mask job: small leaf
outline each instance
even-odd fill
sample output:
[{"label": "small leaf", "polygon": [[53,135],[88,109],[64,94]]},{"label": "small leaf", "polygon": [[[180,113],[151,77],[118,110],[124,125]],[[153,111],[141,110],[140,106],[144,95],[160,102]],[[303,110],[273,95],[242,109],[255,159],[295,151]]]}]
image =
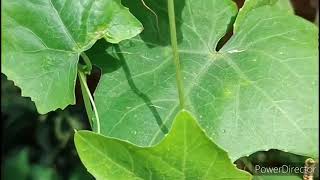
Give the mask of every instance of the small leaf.
[{"label": "small leaf", "polygon": [[58,108],[64,109],[67,105],[75,103],[75,97],[74,93],[78,59],[81,52],[87,50],[94,44],[96,40],[103,37],[112,43],[117,43],[122,40],[130,38],[138,34],[142,29],[141,25],[128,10],[120,4],[120,0],[90,0],[86,1],[70,0],[4,0],[3,19],[2,29],[3,35],[1,41],[3,48],[2,72],[7,75],[8,79],[13,80],[17,86],[21,87],[23,96],[29,96],[34,101],[39,112],[43,114]]},{"label": "small leaf", "polygon": [[251,179],[251,175],[243,171],[238,170],[231,162],[226,153],[222,150],[209,139],[199,127],[195,120],[192,118],[188,112],[180,112],[177,116],[170,132],[161,142],[154,147],[146,148],[138,147],[126,142],[119,140],[105,137],[89,131],[78,131],[75,135],[75,141],[76,147],[82,161],[90,173],[94,175],[97,179],[108,179],[112,180],[127,179],[150,179],[154,180],[161,179],[201,179],[205,180],[216,179]]}]

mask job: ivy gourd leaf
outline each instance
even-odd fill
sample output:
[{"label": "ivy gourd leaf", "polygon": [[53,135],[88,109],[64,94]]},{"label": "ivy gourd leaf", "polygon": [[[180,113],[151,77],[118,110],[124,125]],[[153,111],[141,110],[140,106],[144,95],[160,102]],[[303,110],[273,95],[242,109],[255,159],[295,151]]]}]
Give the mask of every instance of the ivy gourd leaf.
[{"label": "ivy gourd leaf", "polygon": [[[219,40],[226,32],[228,25],[232,23],[238,9],[231,0],[189,0],[187,1],[175,1],[177,28],[181,66],[183,73],[183,78],[186,105],[185,109],[191,112],[213,141],[226,150],[233,160],[260,150],[267,150],[272,148],[313,157],[317,156],[318,106],[318,63],[317,36],[318,30],[316,26],[286,11],[281,10],[275,5],[264,4],[245,13],[242,21],[236,21],[235,27],[238,27],[231,39],[217,52],[215,48]],[[119,138],[143,146],[153,145],[160,141],[168,131],[173,120],[179,109],[179,103],[176,84],[174,64],[172,58],[172,51],[169,44],[168,21],[165,2],[160,1],[144,1],[157,14],[157,18],[139,3],[131,0],[122,2],[133,10],[135,16],[143,23],[145,30],[137,37],[120,43],[119,46],[108,46],[105,52],[109,55],[108,60],[101,57],[96,59],[104,63],[102,70],[103,74],[95,93],[95,102],[102,122],[101,131],[103,135]],[[107,68],[109,60],[114,68]]]},{"label": "ivy gourd leaf", "polygon": [[243,7],[241,8],[240,9],[236,19],[237,22],[235,24],[234,31],[237,31],[238,27],[237,26],[242,23],[242,22],[246,17],[247,13],[248,13],[254,9],[263,6],[268,5],[272,5],[277,7],[281,10],[282,10],[293,13],[294,11],[291,5],[291,4],[290,0],[246,0],[244,3]]},{"label": "ivy gourd leaf", "polygon": [[242,180],[251,179],[251,175],[246,172],[238,170],[231,162],[227,154],[210,140],[205,134],[190,114],[186,110],[178,114],[168,135],[160,143],[153,147],[139,147],[120,140],[105,137],[89,131],[79,131],[75,133],[75,142],[80,158],[90,173],[97,179],[121,180],[128,179],[150,179],[154,180],[163,179],[201,179],[205,180],[222,178]]},{"label": "ivy gourd leaf", "polygon": [[17,86],[21,87],[23,96],[29,96],[35,103],[39,113],[45,113],[60,108],[62,109],[68,105],[75,103],[75,98],[74,91],[76,78],[77,66],[80,53],[91,47],[96,40],[103,37],[108,41],[112,43],[117,43],[122,40],[130,38],[138,34],[142,29],[140,22],[123,6],[120,4],[120,0],[87,0],[83,1],[73,0],[5,0],[3,3],[3,21],[2,27],[3,36],[2,40],[3,50],[2,72],[7,75],[8,79],[13,80]]}]

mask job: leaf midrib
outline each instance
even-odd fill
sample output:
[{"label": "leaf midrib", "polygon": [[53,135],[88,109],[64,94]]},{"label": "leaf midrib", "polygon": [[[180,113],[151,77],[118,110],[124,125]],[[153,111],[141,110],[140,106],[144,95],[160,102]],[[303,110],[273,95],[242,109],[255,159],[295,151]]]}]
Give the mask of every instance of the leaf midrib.
[{"label": "leaf midrib", "polygon": [[81,52],[79,51],[80,49],[79,45],[75,42],[75,41],[69,30],[62,19],[59,13],[54,5],[53,6],[52,0],[49,0],[49,2],[51,6],[56,14],[59,20],[62,25],[62,27],[64,31],[70,40],[73,42],[77,49],[76,49],[77,51],[75,52]]},{"label": "leaf midrib", "polygon": [[[214,62],[216,60],[212,59],[209,59],[207,63],[198,71],[199,73],[197,75],[192,81],[196,82],[206,73],[209,68]],[[173,107],[171,112],[165,117],[167,117],[163,122],[163,124],[166,124],[169,120],[169,119],[173,114],[178,107],[179,105],[179,103],[176,103]],[[191,83],[190,87],[184,92],[186,92],[185,95],[187,97],[189,97],[190,93],[193,89],[195,86],[196,88],[196,83]],[[148,144],[150,145],[154,144],[154,142],[161,131],[161,129],[159,129],[153,137],[150,143]],[[209,56],[212,53],[208,53]],[[191,105],[193,104],[189,104],[187,105]]]}]

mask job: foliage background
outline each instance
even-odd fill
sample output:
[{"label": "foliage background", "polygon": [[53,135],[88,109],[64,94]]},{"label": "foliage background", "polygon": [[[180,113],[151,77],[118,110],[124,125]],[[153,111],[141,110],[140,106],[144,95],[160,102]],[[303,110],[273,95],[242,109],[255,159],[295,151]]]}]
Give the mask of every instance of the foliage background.
[{"label": "foliage background", "polygon": [[[13,81],[8,81],[2,73],[1,78],[1,114],[2,124],[1,171],[1,177],[5,180],[89,180],[94,178],[89,175],[80,161],[74,146],[73,139],[74,129],[90,129],[81,97],[80,89],[78,82],[76,88],[77,104],[74,106],[70,106],[63,110],[59,110],[43,115],[38,114],[33,103],[29,98],[20,97],[20,89],[14,86]],[[259,163],[261,164],[265,163],[271,166],[277,166],[281,164],[290,162],[294,163],[299,162],[303,167],[303,162],[306,157],[299,156],[275,150],[271,150],[267,152],[258,152],[247,158],[243,158],[236,161],[237,167],[250,171],[250,165]],[[308,20],[318,24],[318,0],[291,0],[296,14]],[[93,92],[100,76],[98,69],[95,69],[88,81],[90,89]],[[239,7],[243,4],[243,0],[236,0]]]}]

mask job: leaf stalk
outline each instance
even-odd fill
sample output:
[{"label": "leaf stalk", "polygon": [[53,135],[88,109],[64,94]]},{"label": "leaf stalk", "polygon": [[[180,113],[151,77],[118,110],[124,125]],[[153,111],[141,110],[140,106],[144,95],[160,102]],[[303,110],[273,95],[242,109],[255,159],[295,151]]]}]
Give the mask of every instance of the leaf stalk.
[{"label": "leaf stalk", "polygon": [[90,73],[92,69],[92,64],[89,58],[86,54],[87,53],[83,52],[80,54],[86,65],[86,74],[90,74]]},{"label": "leaf stalk", "polygon": [[92,128],[93,128],[93,118],[95,118],[97,126],[97,133],[101,134],[100,133],[100,122],[97,110],[93,98],[89,89],[87,85],[86,79],[86,75],[80,70],[78,70],[78,77],[79,77],[82,94],[84,101],[85,106],[89,121]]},{"label": "leaf stalk", "polygon": [[180,62],[179,58],[178,47],[176,31],[175,14],[174,7],[174,0],[167,0],[168,4],[168,11],[170,30],[171,44],[173,53],[173,57],[175,65],[176,71],[176,77],[178,92],[179,96],[180,108],[183,109],[184,109],[185,105],[184,97],[183,82],[181,70]]}]

